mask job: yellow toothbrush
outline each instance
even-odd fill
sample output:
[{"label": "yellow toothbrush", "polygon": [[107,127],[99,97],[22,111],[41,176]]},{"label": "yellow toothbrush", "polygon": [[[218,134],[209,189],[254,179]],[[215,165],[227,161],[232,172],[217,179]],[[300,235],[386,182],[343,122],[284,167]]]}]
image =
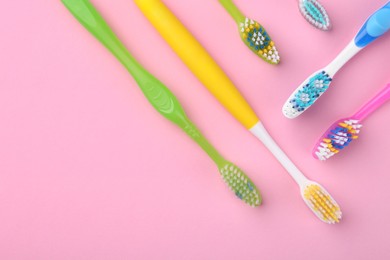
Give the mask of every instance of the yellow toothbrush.
[{"label": "yellow toothbrush", "polygon": [[263,143],[279,161],[297,183],[300,187],[301,194],[305,202],[317,217],[327,223],[336,223],[340,221],[342,214],[340,208],[337,203],[325,189],[321,185],[306,178],[302,173],[279,147],[269,134],[255,113],[228,77],[202,46],[166,6],[159,0],[135,0],[136,4],[156,29],[188,67],[208,89],[234,117]]}]

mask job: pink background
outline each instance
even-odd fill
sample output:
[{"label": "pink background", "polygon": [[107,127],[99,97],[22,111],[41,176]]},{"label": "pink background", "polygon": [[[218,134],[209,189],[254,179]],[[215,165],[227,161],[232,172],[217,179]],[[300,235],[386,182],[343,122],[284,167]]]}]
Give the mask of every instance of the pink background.
[{"label": "pink background", "polygon": [[234,197],[222,182],[214,164],[185,134],[154,111],[120,63],[75,20],[59,1],[45,0],[3,1],[0,11],[0,121],[0,260],[33,259],[148,259],[260,259],[264,260],[293,259],[355,259],[390,259],[390,220],[389,158],[390,104],[384,107],[367,120],[361,139],[343,154],[324,164],[311,158],[311,149],[317,139],[332,122],[353,112],[390,81],[388,70],[390,35],[384,37],[365,50],[344,68],[334,81],[332,89],[308,112],[296,120],[287,120],[281,113],[281,107],[293,89],[312,72],[326,64],[350,41],[368,15],[384,4],[386,0],[322,0],[332,19],[335,28],[330,32],[322,32],[311,27],[299,14],[296,1],[235,0],[243,12],[265,25],[281,51],[282,63],[277,67],[270,66],[256,57],[242,44],[232,20],[216,0],[164,1],[204,45],[237,85],[279,143],[307,176],[323,184],[337,200],[343,209],[344,220],[337,226],[322,224],[305,206],[293,181],[266,149],[233,119],[194,77],[145,19],[131,0],[93,0],[97,7],[127,46],[142,63],[173,90],[193,120],[220,151],[244,170],[262,190],[264,205],[256,209],[250,208]]}]

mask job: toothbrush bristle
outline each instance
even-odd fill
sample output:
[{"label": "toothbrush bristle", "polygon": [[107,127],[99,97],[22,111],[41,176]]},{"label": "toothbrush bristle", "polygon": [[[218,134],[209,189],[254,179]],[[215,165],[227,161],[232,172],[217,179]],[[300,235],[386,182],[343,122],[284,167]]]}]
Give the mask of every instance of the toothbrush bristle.
[{"label": "toothbrush bristle", "polygon": [[273,64],[278,64],[280,61],[280,57],[274,43],[271,39],[269,35],[263,27],[257,22],[249,18],[245,18],[245,20],[240,25],[240,30],[241,36],[246,45],[254,52],[260,57],[267,62]]},{"label": "toothbrush bristle", "polygon": [[253,207],[259,206],[262,201],[261,196],[255,185],[253,183],[238,167],[234,165],[229,163],[220,170],[222,177],[225,182],[238,198]]},{"label": "toothbrush bristle", "polygon": [[298,88],[285,104],[283,108],[283,112],[286,117],[290,118],[294,118],[300,115],[314,103],[329,87],[331,83],[332,79],[325,71],[322,71],[317,73],[302,84],[300,88]]},{"label": "toothbrush bristle", "polygon": [[311,209],[315,214],[318,217],[323,221],[329,224],[334,224],[339,222],[342,217],[342,213],[338,204],[337,203],[326,190],[317,184],[310,184],[303,190],[303,196],[306,203]]},{"label": "toothbrush bristle", "polygon": [[360,131],[361,125],[358,120],[350,119],[346,120],[343,120],[335,124],[325,133],[320,141],[316,146],[314,152],[315,157],[320,160],[324,161],[328,159],[337,154],[346,147],[354,140],[358,138]]},{"label": "toothbrush bristle", "polygon": [[331,25],[329,17],[325,9],[318,1],[314,0],[301,0],[299,4],[299,8],[301,13],[306,20],[314,26],[322,30],[329,30],[331,27]]}]

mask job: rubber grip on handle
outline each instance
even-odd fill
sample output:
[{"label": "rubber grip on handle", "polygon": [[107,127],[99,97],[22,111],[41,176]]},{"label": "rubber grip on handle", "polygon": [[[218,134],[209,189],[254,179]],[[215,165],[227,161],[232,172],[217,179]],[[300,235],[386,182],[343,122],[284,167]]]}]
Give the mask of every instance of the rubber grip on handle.
[{"label": "rubber grip on handle", "polygon": [[370,16],[361,29],[355,38],[355,44],[359,47],[363,48],[387,32],[390,28],[390,1],[387,4],[378,10]]},{"label": "rubber grip on handle", "polygon": [[259,120],[257,116],[231,81],[217,64],[202,46],[166,6],[159,0],[135,0],[135,2],[147,18],[177,54],[194,74],[223,105],[230,113],[248,129],[252,128]]}]

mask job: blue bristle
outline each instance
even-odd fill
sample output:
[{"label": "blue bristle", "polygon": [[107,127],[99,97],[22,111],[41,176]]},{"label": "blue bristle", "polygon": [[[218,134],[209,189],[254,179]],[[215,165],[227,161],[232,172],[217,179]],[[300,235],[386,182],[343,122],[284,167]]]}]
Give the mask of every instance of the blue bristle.
[{"label": "blue bristle", "polygon": [[[317,74],[309,79],[308,83],[300,90],[298,92],[291,101],[293,101],[291,103],[295,105],[297,111],[304,111],[307,107],[311,106],[320,96],[320,95],[328,89],[331,80],[327,74],[326,75],[325,71],[322,71]],[[319,81],[323,83],[319,86],[317,86]]]}]

